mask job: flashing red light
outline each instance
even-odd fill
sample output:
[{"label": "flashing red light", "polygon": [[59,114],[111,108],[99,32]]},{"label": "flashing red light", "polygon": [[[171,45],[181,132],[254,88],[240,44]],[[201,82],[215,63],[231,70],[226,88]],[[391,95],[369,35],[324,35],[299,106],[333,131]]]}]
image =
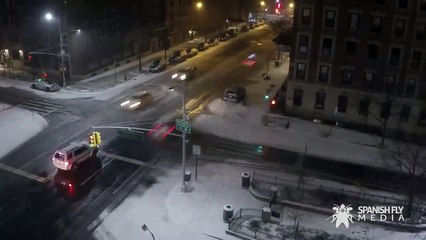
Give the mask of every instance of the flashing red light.
[{"label": "flashing red light", "polygon": [[163,125],[161,124],[163,123],[158,123],[155,127],[150,130],[147,135],[150,135],[154,132]]},{"label": "flashing red light", "polygon": [[173,131],[176,127],[177,126],[174,126],[170,128],[167,132],[162,135],[162,138],[164,138]]},{"label": "flashing red light", "polygon": [[32,60],[32,56],[30,55],[28,55],[27,60],[30,61]]},{"label": "flashing red light", "polygon": [[248,66],[252,66],[257,62],[255,60],[251,60],[247,59],[243,61],[242,64]]},{"label": "flashing red light", "polygon": [[277,3],[277,8],[280,9],[281,7],[281,3]]},{"label": "flashing red light", "polygon": [[274,105],[276,104],[276,101],[274,100],[272,100],[271,104]]},{"label": "flashing red light", "polygon": [[71,189],[72,185],[70,182],[68,185]]}]

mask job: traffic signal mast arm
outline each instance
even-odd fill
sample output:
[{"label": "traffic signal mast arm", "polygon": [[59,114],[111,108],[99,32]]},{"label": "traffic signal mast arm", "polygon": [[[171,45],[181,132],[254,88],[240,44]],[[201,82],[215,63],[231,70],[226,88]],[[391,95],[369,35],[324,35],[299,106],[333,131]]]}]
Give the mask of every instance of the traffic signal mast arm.
[{"label": "traffic signal mast arm", "polygon": [[[151,131],[164,133],[164,131],[159,130],[155,129],[143,128],[132,127],[128,127],[110,126],[93,126],[92,129],[117,129],[130,130],[147,131]],[[182,135],[174,133],[170,133],[168,134],[174,136],[178,137],[182,137]]]}]

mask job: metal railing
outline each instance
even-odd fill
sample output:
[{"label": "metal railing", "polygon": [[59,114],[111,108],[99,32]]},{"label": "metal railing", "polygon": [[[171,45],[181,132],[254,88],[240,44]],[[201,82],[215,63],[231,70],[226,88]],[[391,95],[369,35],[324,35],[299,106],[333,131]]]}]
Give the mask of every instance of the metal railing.
[{"label": "metal railing", "polygon": [[[228,231],[230,231],[250,238],[255,239],[264,239],[281,240],[284,238],[262,231],[261,227],[263,223],[261,219],[262,214],[262,210],[252,209],[245,209],[241,208],[233,216],[230,221],[228,225]],[[250,225],[250,221],[253,221],[255,224]]]}]

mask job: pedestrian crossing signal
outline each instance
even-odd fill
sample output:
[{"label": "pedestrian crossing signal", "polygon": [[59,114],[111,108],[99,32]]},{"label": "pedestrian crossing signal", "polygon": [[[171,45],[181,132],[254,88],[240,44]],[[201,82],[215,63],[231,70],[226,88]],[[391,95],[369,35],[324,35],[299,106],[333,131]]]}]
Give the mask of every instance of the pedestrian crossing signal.
[{"label": "pedestrian crossing signal", "polygon": [[92,147],[96,145],[96,139],[94,134],[92,132],[89,136],[89,143],[91,147],[92,145]]}]

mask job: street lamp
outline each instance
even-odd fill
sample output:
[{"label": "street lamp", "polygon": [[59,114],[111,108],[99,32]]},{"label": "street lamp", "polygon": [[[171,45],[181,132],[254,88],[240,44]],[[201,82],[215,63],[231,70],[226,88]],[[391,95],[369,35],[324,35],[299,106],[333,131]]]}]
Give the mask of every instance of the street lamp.
[{"label": "street lamp", "polygon": [[141,229],[144,231],[149,231],[149,232],[151,235],[153,240],[155,240],[155,236],[154,235],[151,231],[146,225],[145,223],[144,225],[142,225]]},{"label": "street lamp", "polygon": [[197,2],[196,5],[197,8],[199,9],[203,7],[203,3],[201,2]]},{"label": "street lamp", "polygon": [[289,3],[289,8],[292,8],[290,9],[294,8],[294,3]]},{"label": "street lamp", "polygon": [[[63,43],[61,25],[60,18],[57,18],[56,20],[58,28],[59,34],[60,45],[60,49],[61,65],[60,70],[62,73],[63,88],[64,87],[66,87],[65,73],[64,56],[65,52],[63,48]],[[51,21],[55,19],[54,18],[53,15],[49,12],[45,14],[45,18],[47,21]]]},{"label": "street lamp", "polygon": [[265,6],[265,1],[261,1],[260,4],[261,6]]},{"label": "street lamp", "polygon": [[[186,192],[185,176],[186,168],[186,133],[182,131],[182,181],[181,192]],[[186,105],[185,101],[186,97],[186,75],[184,74],[179,77],[180,81],[181,79],[183,83],[183,88],[181,88],[180,95],[181,95],[182,103],[182,120],[187,121],[188,119],[187,115],[186,114]],[[174,91],[180,87],[178,86],[174,86],[169,88],[169,90]],[[175,73],[172,77],[174,80],[177,76]]]}]

